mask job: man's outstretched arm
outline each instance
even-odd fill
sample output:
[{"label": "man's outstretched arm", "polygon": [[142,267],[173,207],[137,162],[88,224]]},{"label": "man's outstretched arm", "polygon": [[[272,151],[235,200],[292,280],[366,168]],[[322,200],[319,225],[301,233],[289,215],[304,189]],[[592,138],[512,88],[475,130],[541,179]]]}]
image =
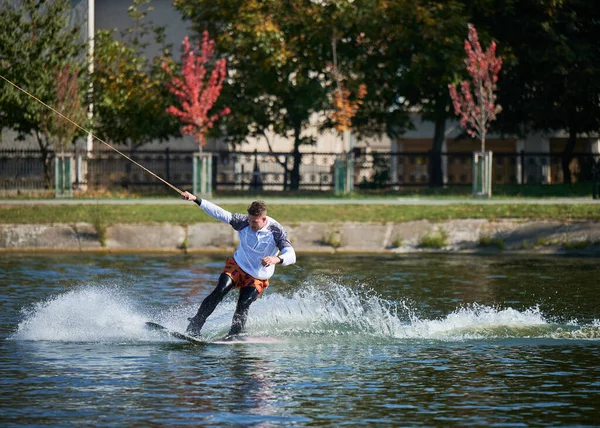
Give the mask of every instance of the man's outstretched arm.
[{"label": "man's outstretched arm", "polygon": [[200,198],[186,191],[182,193],[182,198],[185,200],[193,201],[206,213],[212,217],[223,222],[227,224],[231,224],[232,216],[230,212],[207,200],[203,200]]}]

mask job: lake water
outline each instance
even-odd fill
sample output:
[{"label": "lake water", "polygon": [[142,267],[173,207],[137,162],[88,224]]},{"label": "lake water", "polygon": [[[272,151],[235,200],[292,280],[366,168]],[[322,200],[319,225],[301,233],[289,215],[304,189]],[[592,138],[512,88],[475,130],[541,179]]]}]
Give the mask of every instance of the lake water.
[{"label": "lake water", "polygon": [[[144,323],[150,319],[182,332],[204,296],[212,289],[224,263],[226,255],[195,255],[0,254],[0,366],[1,370],[0,425],[172,426],[177,425],[347,425],[459,426],[600,426],[600,260],[594,258],[367,255],[300,255],[297,267],[279,267],[266,293],[250,308],[248,335],[268,338],[276,343],[207,344],[198,347],[144,329]],[[221,303],[203,330],[208,341],[220,339],[229,329],[237,291]]]}]

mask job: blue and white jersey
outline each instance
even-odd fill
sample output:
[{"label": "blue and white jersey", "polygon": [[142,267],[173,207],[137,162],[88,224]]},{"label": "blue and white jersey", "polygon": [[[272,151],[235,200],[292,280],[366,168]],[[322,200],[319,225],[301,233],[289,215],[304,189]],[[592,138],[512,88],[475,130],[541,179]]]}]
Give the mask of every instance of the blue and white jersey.
[{"label": "blue and white jersey", "polygon": [[232,213],[205,199],[196,202],[204,212],[214,218],[230,225],[238,232],[239,244],[233,256],[237,264],[247,273],[255,278],[265,280],[270,278],[274,273],[275,265],[263,266],[260,260],[267,256],[280,256],[283,266],[294,264],[296,260],[296,255],[287,233],[281,224],[272,218],[267,216],[267,223],[263,228],[255,232],[251,229],[248,219],[248,214]]}]

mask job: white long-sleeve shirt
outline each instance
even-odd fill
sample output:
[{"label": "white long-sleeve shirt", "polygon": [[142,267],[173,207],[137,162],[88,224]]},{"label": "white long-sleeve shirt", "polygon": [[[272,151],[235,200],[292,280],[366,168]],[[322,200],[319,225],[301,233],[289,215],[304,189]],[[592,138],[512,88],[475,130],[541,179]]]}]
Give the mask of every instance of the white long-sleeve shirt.
[{"label": "white long-sleeve shirt", "polygon": [[265,280],[270,278],[274,273],[275,265],[263,266],[260,260],[267,256],[280,256],[283,266],[294,264],[296,260],[296,255],[287,233],[281,224],[272,218],[267,216],[267,222],[265,226],[256,232],[251,229],[248,219],[248,214],[232,213],[205,199],[201,200],[196,199],[196,202],[204,212],[214,218],[230,225],[238,232],[239,244],[233,256],[240,268],[253,277]]}]

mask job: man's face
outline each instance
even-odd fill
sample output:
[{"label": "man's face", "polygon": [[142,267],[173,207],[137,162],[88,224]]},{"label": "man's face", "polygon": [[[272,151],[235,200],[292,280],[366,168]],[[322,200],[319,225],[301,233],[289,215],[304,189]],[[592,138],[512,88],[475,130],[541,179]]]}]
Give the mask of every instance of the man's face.
[{"label": "man's face", "polygon": [[262,214],[258,216],[248,215],[248,218],[249,224],[252,230],[256,232],[257,231],[261,229],[266,225],[267,221],[266,213],[260,213]]}]

